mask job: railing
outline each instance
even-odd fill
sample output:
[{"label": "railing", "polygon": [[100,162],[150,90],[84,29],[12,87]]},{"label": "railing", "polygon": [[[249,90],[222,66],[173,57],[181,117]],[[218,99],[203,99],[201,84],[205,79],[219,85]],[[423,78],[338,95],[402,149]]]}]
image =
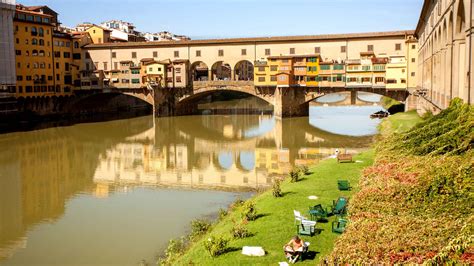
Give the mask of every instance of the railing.
[{"label": "railing", "polygon": [[215,87],[234,86],[251,86],[255,83],[252,80],[248,81],[242,81],[222,80],[218,80],[216,81],[193,81],[193,86],[196,90],[196,88],[205,87]]}]

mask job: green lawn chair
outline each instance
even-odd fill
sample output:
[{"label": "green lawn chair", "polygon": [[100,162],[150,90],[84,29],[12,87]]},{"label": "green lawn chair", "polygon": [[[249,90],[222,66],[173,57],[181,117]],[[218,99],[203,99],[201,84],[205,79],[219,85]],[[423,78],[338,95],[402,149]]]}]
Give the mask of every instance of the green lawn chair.
[{"label": "green lawn chair", "polygon": [[313,236],[315,233],[315,228],[316,222],[312,221],[304,220],[299,224],[297,226],[297,234],[300,235],[304,235]]},{"label": "green lawn chair", "polygon": [[346,226],[348,222],[346,219],[338,219],[337,221],[333,221],[332,224],[332,232],[337,233],[343,233],[345,230]]},{"label": "green lawn chair", "polygon": [[311,217],[311,220],[316,221],[320,219],[326,218],[328,217],[328,213],[326,209],[323,208],[321,204],[318,204],[314,206],[309,208],[309,213]]},{"label": "green lawn chair", "polygon": [[338,185],[338,189],[341,191],[346,191],[351,189],[350,184],[351,183],[347,180],[339,180],[337,181]]},{"label": "green lawn chair", "polygon": [[340,197],[335,201],[333,201],[333,206],[332,204],[330,213],[333,215],[341,215],[345,214],[348,201],[349,200],[345,197]]}]

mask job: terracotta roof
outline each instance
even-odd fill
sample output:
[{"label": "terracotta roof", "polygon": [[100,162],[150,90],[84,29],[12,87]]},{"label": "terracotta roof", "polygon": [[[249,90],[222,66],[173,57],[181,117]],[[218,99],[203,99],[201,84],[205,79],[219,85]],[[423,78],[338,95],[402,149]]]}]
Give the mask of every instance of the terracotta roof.
[{"label": "terracotta roof", "polygon": [[174,63],[186,63],[190,61],[186,59],[177,59],[172,61]]},{"label": "terracotta roof", "polygon": [[160,41],[152,42],[137,42],[117,43],[113,43],[91,44],[86,47],[92,49],[109,48],[118,48],[141,47],[172,47],[187,46],[207,44],[229,44],[252,43],[275,43],[287,41],[304,42],[327,40],[336,40],[359,39],[371,38],[392,37],[400,37],[414,34],[413,29],[408,31],[373,32],[367,33],[335,34],[318,35],[296,36],[261,37],[245,38],[214,39],[200,40],[188,40],[176,41],[158,42]]},{"label": "terracotta roof", "polygon": [[372,51],[367,51],[369,52],[360,52],[360,55],[374,55],[376,54]]}]

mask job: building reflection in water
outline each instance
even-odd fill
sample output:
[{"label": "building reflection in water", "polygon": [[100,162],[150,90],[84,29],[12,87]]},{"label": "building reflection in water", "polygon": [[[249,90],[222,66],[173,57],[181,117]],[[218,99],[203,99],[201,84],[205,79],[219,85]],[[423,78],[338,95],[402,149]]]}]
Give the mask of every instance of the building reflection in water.
[{"label": "building reflection in water", "polygon": [[212,189],[228,191],[250,190],[271,185],[273,177],[284,175],[296,164],[312,164],[334,153],[336,149],[354,151],[367,146],[372,137],[352,137],[332,134],[318,129],[308,123],[308,118],[278,120],[268,115],[247,115],[243,116],[201,116],[162,118],[153,121],[151,117],[147,117],[42,130],[30,132],[1,135],[0,174],[0,261],[11,256],[19,249],[27,245],[26,234],[34,225],[56,221],[64,215],[67,201],[79,194],[91,194],[103,199],[118,191],[126,191],[135,186],[174,187],[192,189]]}]

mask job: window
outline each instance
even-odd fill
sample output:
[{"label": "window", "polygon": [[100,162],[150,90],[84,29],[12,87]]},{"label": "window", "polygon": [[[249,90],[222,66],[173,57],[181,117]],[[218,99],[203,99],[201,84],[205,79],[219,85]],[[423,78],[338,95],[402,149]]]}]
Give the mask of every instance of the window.
[{"label": "window", "polygon": [[335,70],[344,70],[344,65],[334,65],[333,68]]},{"label": "window", "polygon": [[32,91],[32,86],[26,86],[25,88],[25,92],[31,93]]},{"label": "window", "polygon": [[415,61],[415,58],[412,58],[411,61],[413,63],[415,63],[416,59]]},{"label": "window", "polygon": [[59,81],[60,79],[60,75],[58,74],[56,74],[56,80]]},{"label": "window", "polygon": [[107,70],[108,66],[107,62],[103,62],[103,69],[106,70]]},{"label": "window", "polygon": [[17,81],[22,81],[23,80],[23,76],[19,75],[18,77],[17,75]]},{"label": "window", "polygon": [[43,37],[44,35],[44,29],[41,27],[39,27],[38,32],[38,36]]},{"label": "window", "polygon": [[400,51],[401,49],[401,45],[402,44],[399,43],[395,44],[395,49],[396,51]]},{"label": "window", "polygon": [[395,79],[387,79],[387,84],[397,84],[397,80]]},{"label": "window", "polygon": [[404,73],[407,71],[404,69],[401,70],[403,74]]},{"label": "window", "polygon": [[59,69],[59,62],[56,62],[55,65],[56,69]]},{"label": "window", "polygon": [[37,28],[35,27],[31,27],[31,35],[33,36],[37,36],[38,35],[37,30]]},{"label": "window", "polygon": [[54,53],[54,57],[56,58],[60,58],[61,57],[61,53],[59,51],[55,51]]},{"label": "window", "polygon": [[265,77],[258,77],[258,81],[261,82],[265,82]]},{"label": "window", "polygon": [[341,53],[346,53],[346,46],[341,46],[340,49]]},{"label": "window", "polygon": [[401,83],[404,84],[406,84],[406,79],[401,79]]},{"label": "window", "polygon": [[44,44],[45,44],[43,39],[39,39],[39,44],[40,46],[44,46]]},{"label": "window", "polygon": [[32,79],[32,77],[30,76],[26,76],[26,80],[29,81],[33,80]]},{"label": "window", "polygon": [[315,47],[315,53],[317,53],[317,54],[321,53],[321,48],[319,47]]},{"label": "window", "polygon": [[112,52],[111,55],[112,58],[116,58],[116,52]]},{"label": "window", "polygon": [[385,77],[375,77],[375,82],[378,83],[383,83],[385,79],[383,78]]},{"label": "window", "polygon": [[201,51],[200,50],[196,50],[196,57],[201,57]]},{"label": "window", "polygon": [[78,42],[74,42],[74,48],[79,48],[79,43]]},{"label": "window", "polygon": [[368,45],[367,48],[368,53],[369,52],[373,52],[374,50],[374,46],[372,45]]},{"label": "window", "polygon": [[38,16],[35,16],[35,21],[39,23],[41,23],[42,22],[42,18]]},{"label": "window", "polygon": [[274,65],[272,65],[271,67],[270,65],[270,70],[273,71],[277,71],[278,70],[278,66]]},{"label": "window", "polygon": [[136,52],[132,52],[132,58],[137,58],[137,56]]},{"label": "window", "polygon": [[21,63],[18,62],[17,64],[17,68],[21,68]]},{"label": "window", "polygon": [[182,82],[181,76],[177,76],[176,78],[176,82]]},{"label": "window", "polygon": [[220,57],[224,56],[224,52],[221,48],[219,51],[218,49],[218,56]]},{"label": "window", "polygon": [[179,67],[178,66],[175,70],[176,73],[179,74],[181,73],[181,68]]},{"label": "window", "polygon": [[292,54],[295,54],[295,48],[290,48],[290,52],[288,53]]},{"label": "window", "polygon": [[126,83],[127,84],[131,82],[127,79],[123,79],[122,78],[121,83]]},{"label": "window", "polygon": [[33,50],[32,52],[32,56],[38,56],[38,51],[37,50]]},{"label": "window", "polygon": [[153,70],[153,68],[151,67],[149,67],[149,72],[152,72]]},{"label": "window", "polygon": [[140,70],[138,69],[132,69],[131,72],[131,74],[140,74]]},{"label": "window", "polygon": [[131,83],[134,84],[139,84],[140,83],[140,79],[131,79]]},{"label": "window", "polygon": [[247,55],[247,53],[246,49],[241,49],[241,55]]},{"label": "window", "polygon": [[412,49],[416,49],[416,45],[412,45],[411,47]]},{"label": "window", "polygon": [[278,80],[281,81],[286,81],[286,76],[284,75],[280,75],[279,77],[278,75]]},{"label": "window", "polygon": [[73,55],[73,59],[77,60],[81,59],[81,54],[79,53],[74,53]]},{"label": "window", "polygon": [[16,38],[16,44],[19,44],[19,38]]},{"label": "window", "polygon": [[174,51],[174,57],[179,57],[179,51]]},{"label": "window", "polygon": [[21,50],[16,50],[15,52],[17,56],[21,55]]},{"label": "window", "polygon": [[70,52],[64,52],[63,55],[64,58],[70,58],[71,56]]},{"label": "window", "polygon": [[38,40],[34,38],[32,40],[32,45],[37,45],[38,44]]},{"label": "window", "polygon": [[28,45],[29,43],[28,39],[25,39],[25,44]]},{"label": "window", "polygon": [[[158,57],[158,52],[157,51],[153,51],[153,56],[154,58]],[[132,81],[132,83],[133,83],[133,82]]]},{"label": "window", "polygon": [[277,81],[277,77],[273,75],[273,76],[270,77],[270,81],[274,82]]},{"label": "window", "polygon": [[330,68],[330,65],[321,65],[320,68],[322,70],[330,70],[331,66]]},{"label": "window", "polygon": [[269,49],[265,49],[265,55],[270,56],[271,52],[271,50]]},{"label": "window", "polygon": [[411,72],[411,76],[414,77],[415,77],[415,72]]},{"label": "window", "polygon": [[27,15],[26,18],[27,21],[33,21],[33,16],[31,15]]}]

